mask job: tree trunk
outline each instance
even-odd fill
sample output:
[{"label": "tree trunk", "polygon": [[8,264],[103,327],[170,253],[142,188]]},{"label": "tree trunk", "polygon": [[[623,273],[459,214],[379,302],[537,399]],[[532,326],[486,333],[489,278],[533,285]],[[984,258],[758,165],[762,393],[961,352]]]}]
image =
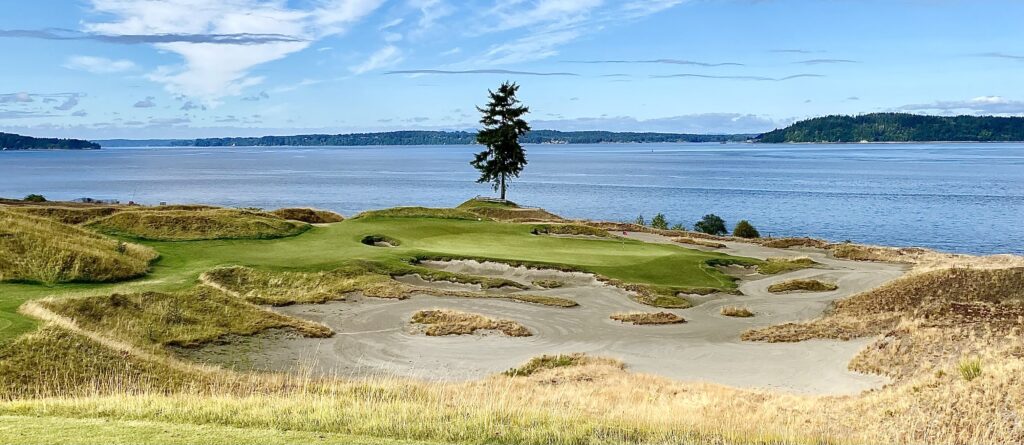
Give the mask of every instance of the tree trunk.
[{"label": "tree trunk", "polygon": [[506,194],[506,190],[505,175],[503,174],[501,175],[500,190],[500,200],[505,201]]}]

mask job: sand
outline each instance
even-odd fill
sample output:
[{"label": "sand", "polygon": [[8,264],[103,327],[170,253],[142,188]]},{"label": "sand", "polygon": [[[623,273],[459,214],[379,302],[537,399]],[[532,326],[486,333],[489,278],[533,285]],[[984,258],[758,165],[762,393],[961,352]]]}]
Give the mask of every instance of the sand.
[{"label": "sand", "polygon": [[[818,317],[830,302],[880,285],[905,273],[905,267],[886,263],[855,262],[831,258],[823,251],[767,248],[751,244],[726,242],[727,247],[715,251],[758,258],[809,256],[824,267],[771,276],[746,276],[740,286],[743,296],[719,294],[692,297],[696,307],[669,311],[686,318],[687,324],[640,326],[620,323],[608,318],[612,313],[662,311],[633,301],[626,291],[601,283],[589,274],[532,269],[472,261],[428,262],[423,265],[449,271],[505,278],[528,285],[537,280],[557,280],[565,283],[564,287],[547,290],[533,286],[525,292],[506,288],[493,291],[504,294],[519,292],[570,298],[581,304],[575,308],[556,308],[499,300],[416,295],[406,300],[386,300],[354,296],[348,300],[319,305],[298,305],[275,310],[326,324],[338,333],[331,339],[309,339],[278,333],[227,344],[208,346],[189,354],[203,361],[267,370],[303,370],[345,377],[390,376],[453,381],[480,378],[515,367],[538,355],[581,352],[620,359],[634,372],[657,374],[684,381],[703,381],[747,388],[759,388],[809,394],[853,394],[888,383],[885,377],[850,372],[846,364],[870,339],[850,341],[817,340],[782,345],[739,341],[739,334],[746,329]],[[460,310],[520,322],[535,334],[526,338],[480,335],[427,337],[410,328],[408,321],[417,310],[441,308]],[[794,278],[814,278],[838,283],[837,291],[793,294],[772,294],[766,291],[770,284]],[[722,306],[745,306],[756,314],[750,318],[737,318],[720,315]],[[479,290],[476,286],[426,282],[413,275],[402,281],[459,290]],[[628,236],[650,242],[671,243],[671,239],[657,235],[637,233]]]}]

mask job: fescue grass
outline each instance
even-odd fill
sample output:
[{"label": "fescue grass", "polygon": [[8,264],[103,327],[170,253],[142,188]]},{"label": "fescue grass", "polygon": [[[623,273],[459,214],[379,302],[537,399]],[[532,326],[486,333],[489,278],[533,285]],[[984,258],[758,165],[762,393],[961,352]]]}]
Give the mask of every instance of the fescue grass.
[{"label": "fescue grass", "polygon": [[523,208],[511,201],[499,202],[474,199],[471,199],[457,206],[457,209],[463,210],[483,218],[501,221],[516,222],[532,222],[563,221],[563,218],[539,208]]},{"label": "fescue grass", "polygon": [[515,337],[525,337],[533,335],[527,328],[517,322],[511,320],[495,319],[481,315],[446,309],[438,309],[436,310],[423,310],[415,312],[411,319],[411,323],[426,325],[424,333],[429,336],[464,335],[473,334],[482,330],[491,330],[498,331],[508,336]]},{"label": "fescue grass", "polygon": [[[366,289],[372,294],[382,294],[373,288],[387,286],[391,278],[385,275],[369,273],[348,274],[331,271],[319,272],[272,272],[237,266],[231,266],[212,269],[202,275],[203,281],[213,284],[252,303],[280,306],[302,303],[323,303],[328,301],[345,299],[346,294]],[[394,294],[402,293],[397,290]]]},{"label": "fescue grass", "polygon": [[969,359],[961,361],[958,365],[958,370],[961,377],[966,381],[971,381],[981,376],[982,370],[981,360],[977,358]]},{"label": "fescue grass", "polygon": [[673,242],[717,249],[723,248],[727,245],[717,242],[687,237],[677,237],[672,239]]},{"label": "fescue grass", "polygon": [[757,269],[759,273],[767,275],[772,275],[810,268],[818,266],[820,264],[807,257],[798,257],[796,258],[769,258],[763,263],[758,265]]},{"label": "fescue grass", "polygon": [[192,347],[217,340],[228,335],[250,335],[274,328],[290,329],[309,337],[328,337],[333,333],[325,326],[266,310],[207,286],[200,286],[186,292],[166,293],[151,292],[42,300],[36,303],[57,314],[73,320],[84,329],[141,346],[150,345]]},{"label": "fescue grass", "polygon": [[531,282],[534,286],[546,289],[554,289],[564,287],[565,283],[561,281],[552,279],[544,279],[540,280],[535,280]]},{"label": "fescue grass", "polygon": [[65,224],[76,225],[85,223],[89,221],[116,213],[120,209],[113,207],[75,207],[53,206],[22,206],[20,207],[8,207],[10,211],[48,219]]},{"label": "fescue grass", "polygon": [[818,292],[833,291],[839,288],[835,283],[821,281],[814,279],[791,279],[770,285],[767,290],[773,293],[796,292]]},{"label": "fescue grass", "polygon": [[574,224],[545,224],[543,225],[534,225],[531,232],[538,235],[557,235],[580,236],[587,236],[592,237],[607,238],[611,237],[608,231],[589,226]]},{"label": "fescue grass", "polygon": [[280,208],[269,213],[283,219],[303,222],[313,224],[321,224],[341,222],[345,219],[340,215],[334,212],[308,208]]},{"label": "fescue grass", "polygon": [[720,314],[724,316],[734,317],[741,318],[746,318],[753,317],[754,313],[747,308],[743,307],[733,306],[725,306],[720,309]]},{"label": "fescue grass", "polygon": [[151,263],[158,255],[153,249],[131,243],[122,242],[85,230],[46,219],[0,210],[0,281],[20,281],[50,283],[81,282],[104,282],[122,280],[142,275],[148,271]]},{"label": "fescue grass", "polygon": [[473,220],[488,219],[465,210],[446,208],[408,207],[397,207],[387,209],[366,211],[356,215],[354,219],[381,218],[419,218],[442,219]]},{"label": "fescue grass", "polygon": [[611,319],[625,323],[630,323],[636,325],[655,325],[676,324],[685,322],[684,318],[675,314],[667,312],[648,313],[640,312],[633,312],[631,313],[618,313],[610,316]]},{"label": "fescue grass", "polygon": [[608,365],[620,369],[625,369],[625,367],[621,362],[611,359],[599,357],[592,357],[582,353],[574,353],[570,354],[544,355],[530,359],[528,362],[516,368],[509,369],[502,374],[509,377],[527,377],[543,371],[561,368],[576,367],[580,367],[590,365]]},{"label": "fescue grass", "polygon": [[144,240],[163,241],[184,241],[230,239],[268,239],[288,237],[300,234],[309,228],[308,224],[285,220],[266,213],[233,209],[209,209],[207,210],[142,210],[116,213],[110,216],[89,223],[88,227],[110,234]]}]

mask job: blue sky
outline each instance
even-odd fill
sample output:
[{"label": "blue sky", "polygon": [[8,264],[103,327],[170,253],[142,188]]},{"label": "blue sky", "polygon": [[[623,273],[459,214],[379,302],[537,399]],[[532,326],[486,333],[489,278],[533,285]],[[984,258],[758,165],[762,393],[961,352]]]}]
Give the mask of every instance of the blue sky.
[{"label": "blue sky", "polygon": [[519,82],[535,128],[711,133],[759,132],[819,114],[901,111],[935,114],[1024,115],[1024,2],[1017,0],[930,1],[818,0],[476,0],[63,0],[3,1],[0,7],[0,130],[31,135],[92,138],[165,138],[426,129],[469,129],[477,122],[474,106],[484,103],[486,91],[507,79]]}]

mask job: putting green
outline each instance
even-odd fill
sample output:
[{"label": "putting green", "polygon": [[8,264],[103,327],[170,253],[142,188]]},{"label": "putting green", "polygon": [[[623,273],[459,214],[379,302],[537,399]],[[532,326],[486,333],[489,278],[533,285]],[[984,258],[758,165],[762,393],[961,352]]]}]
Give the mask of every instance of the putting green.
[{"label": "putting green", "polygon": [[[698,288],[734,289],[735,285],[731,278],[705,263],[710,259],[725,259],[753,264],[760,261],[668,245],[613,238],[586,239],[532,235],[531,224],[446,219],[420,218],[371,217],[352,219],[330,225],[315,227],[299,236],[270,240],[225,240],[174,242],[140,242],[156,249],[162,255],[148,276],[135,280],[110,284],[70,284],[58,285],[0,284],[0,340],[8,339],[32,329],[35,323],[15,311],[26,300],[43,297],[149,290],[172,291],[193,286],[201,273],[215,266],[234,264],[268,269],[313,271],[333,269],[353,260],[367,260],[385,263],[411,260],[417,257],[459,257],[524,262],[566,267],[599,274],[628,283],[642,284],[675,290]],[[380,235],[400,242],[396,247],[380,247],[361,243],[366,235]]]}]

